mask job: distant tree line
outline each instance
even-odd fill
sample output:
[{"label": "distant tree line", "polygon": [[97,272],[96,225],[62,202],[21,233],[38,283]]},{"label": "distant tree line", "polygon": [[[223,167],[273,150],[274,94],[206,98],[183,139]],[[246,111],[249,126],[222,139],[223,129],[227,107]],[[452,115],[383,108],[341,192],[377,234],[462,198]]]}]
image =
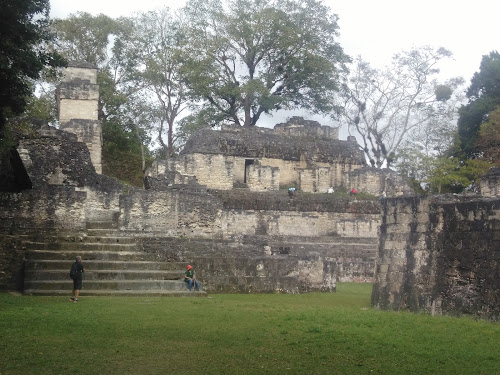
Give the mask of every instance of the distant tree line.
[{"label": "distant tree line", "polygon": [[223,124],[251,127],[259,124],[263,115],[288,110],[300,110],[333,118],[357,137],[369,164],[377,168],[392,167],[404,174],[416,189],[423,193],[474,190],[478,179],[491,165],[499,165],[500,61],[497,51],[484,56],[480,67],[463,97],[463,79],[458,77],[439,82],[439,62],[452,56],[447,49],[425,46],[404,51],[394,56],[391,64],[381,69],[375,68],[358,56],[353,62],[338,43],[339,31],[337,15],[317,0],[190,0],[179,11],[165,8],[116,19],[101,14],[96,16],[80,12],[63,19],[49,20],[49,0],[0,1],[0,134],[5,134],[9,121],[23,117],[40,117],[56,122],[54,90],[60,78],[57,69],[73,59],[96,64],[100,89],[99,118],[103,124],[103,172],[137,185],[141,184],[143,171],[152,157],[171,158],[195,130],[201,127],[217,127]]}]

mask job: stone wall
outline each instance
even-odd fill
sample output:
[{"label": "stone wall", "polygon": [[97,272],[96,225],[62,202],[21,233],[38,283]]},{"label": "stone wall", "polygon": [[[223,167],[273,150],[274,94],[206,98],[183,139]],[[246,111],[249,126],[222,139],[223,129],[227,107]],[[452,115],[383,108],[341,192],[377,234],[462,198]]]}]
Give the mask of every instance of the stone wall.
[{"label": "stone wall", "polygon": [[68,186],[48,186],[41,189],[24,191],[21,193],[0,193],[0,207],[2,207],[0,218],[0,233],[25,233],[48,230],[62,230],[66,231],[81,230],[85,229],[86,218],[85,214],[86,192],[76,191],[74,187]]},{"label": "stone wall", "polygon": [[231,210],[225,209],[222,214],[222,231],[225,236],[258,235],[281,236],[301,236],[305,237],[328,236],[333,236],[377,239],[380,220],[380,214],[359,214],[332,212],[277,211],[267,210]]},{"label": "stone wall", "polygon": [[98,114],[99,87],[97,84],[97,71],[96,67],[85,65],[74,64],[66,69],[61,83],[57,89],[57,100],[59,117],[59,121],[63,123],[73,119],[77,119],[98,120]]},{"label": "stone wall", "polygon": [[300,255],[266,251],[272,247],[267,245],[268,239],[262,237],[246,238],[237,243],[226,240],[195,239],[155,237],[141,237],[141,245],[145,251],[154,254],[159,261],[178,261],[192,264],[196,270],[198,278],[202,284],[203,289],[211,293],[260,293],[264,292],[293,293],[299,293],[312,291],[335,292],[337,275],[337,264],[316,254]]},{"label": "stone wall", "polygon": [[[231,173],[234,163],[219,155],[206,156],[184,155],[184,172],[200,171],[197,175],[187,176],[176,171],[170,161],[155,164],[160,179],[150,178],[152,189],[146,190],[128,187],[111,178],[97,174],[91,162],[89,148],[73,134],[44,125],[35,134],[18,139],[17,151],[24,171],[27,175],[32,188],[15,193],[10,192],[0,193],[0,239],[2,243],[0,267],[0,288],[8,289],[19,283],[22,273],[24,249],[21,244],[11,243],[12,236],[19,238],[36,233],[42,237],[57,234],[87,234],[87,228],[109,228],[114,236],[134,236],[146,251],[154,252],[163,260],[176,259],[195,263],[209,291],[258,292],[334,291],[336,280],[370,281],[373,276],[374,246],[378,223],[379,203],[336,198],[331,194],[299,194],[291,201],[284,190],[254,192],[249,189],[211,190],[196,183],[197,177],[217,179],[221,174]],[[273,167],[264,167],[269,176],[260,177],[260,183],[277,187],[278,171]],[[168,172],[173,175],[172,184],[162,179]],[[249,175],[259,172],[247,164]]]},{"label": "stone wall", "polygon": [[60,129],[77,135],[77,139],[87,145],[92,163],[97,173],[102,173],[102,127],[100,121],[94,120],[85,120],[77,118],[79,119],[72,119],[66,122],[61,122]]},{"label": "stone wall", "polygon": [[351,171],[349,171],[345,188],[349,189],[356,188],[358,192],[362,192],[374,195],[379,196],[385,191],[388,197],[415,195],[414,191],[409,186],[403,178],[395,172],[389,169],[381,169],[366,167]]},{"label": "stone wall", "polygon": [[339,138],[339,132],[338,127],[323,126],[318,122],[304,119],[303,117],[293,116],[285,123],[277,124],[274,129],[276,133],[290,136],[301,137],[308,137],[333,139],[338,140]]},{"label": "stone wall", "polygon": [[151,235],[174,236],[202,237],[211,236],[216,238],[221,236],[221,218],[222,204],[219,199],[210,195],[206,192],[194,192],[186,190],[146,191],[140,190],[120,197],[120,209],[119,226],[122,232],[134,235]]},{"label": "stone wall", "polygon": [[146,172],[146,179],[160,181],[167,185],[179,184],[184,182],[188,184],[191,183],[191,179],[184,179],[180,176],[188,176],[193,178],[200,184],[215,189],[233,189],[234,164],[222,155],[206,155],[195,153],[193,154],[181,156],[177,159],[159,160],[155,160],[152,166]]},{"label": "stone wall", "polygon": [[377,307],[394,310],[407,309],[413,311],[422,311],[433,314],[448,314],[455,315],[468,314],[492,320],[500,320],[500,200],[477,197],[443,196],[436,196],[429,198],[402,198],[386,199],[384,204],[379,247],[377,256],[375,282],[372,297],[372,304]]},{"label": "stone wall", "polygon": [[[176,158],[165,160],[155,160],[150,168],[146,172],[146,178],[162,181],[166,184],[176,184],[180,182],[179,176],[170,172],[175,172],[183,176],[189,176],[195,178],[198,183],[212,189],[232,190],[234,185],[248,183],[249,178],[257,191],[276,190],[281,186],[294,185],[301,191],[315,193],[325,193],[330,186],[349,187],[349,176],[346,174],[363,166],[341,161],[332,164],[324,163],[316,163],[317,166],[308,168],[308,163],[303,160],[287,160],[267,158],[251,158],[232,156],[193,153],[188,155],[182,155]],[[369,190],[379,190],[379,177],[373,180],[375,188],[369,188],[367,183],[361,185]],[[259,164],[260,172],[255,166]],[[191,183],[187,179],[185,183]]]},{"label": "stone wall", "polygon": [[313,169],[305,169],[299,170],[299,186],[301,191],[306,192],[315,193],[319,192],[324,193],[328,191],[331,186],[341,186],[343,181],[332,181],[330,170],[330,168],[315,168]]},{"label": "stone wall", "polygon": [[24,251],[20,243],[20,238],[17,236],[5,235],[0,237],[0,291],[23,290],[24,276],[24,257],[25,259]]},{"label": "stone wall", "polygon": [[480,190],[482,195],[488,197],[496,197],[500,196],[500,167],[495,167],[489,169],[487,174],[480,180]]},{"label": "stone wall", "polygon": [[280,169],[275,167],[263,166],[257,162],[247,166],[246,171],[246,183],[248,187],[251,191],[266,191],[279,190],[280,186]]},{"label": "stone wall", "polygon": [[78,81],[87,82],[90,84],[97,84],[97,69],[95,65],[89,63],[83,62],[72,61],[68,63],[68,67],[64,69],[63,76],[63,81],[65,82]]}]

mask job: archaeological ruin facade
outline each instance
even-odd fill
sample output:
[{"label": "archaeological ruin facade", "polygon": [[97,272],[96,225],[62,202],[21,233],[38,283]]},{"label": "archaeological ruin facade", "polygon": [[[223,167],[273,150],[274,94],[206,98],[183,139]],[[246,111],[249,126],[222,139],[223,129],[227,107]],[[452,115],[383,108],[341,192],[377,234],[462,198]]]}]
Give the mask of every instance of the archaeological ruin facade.
[{"label": "archaeological ruin facade", "polygon": [[191,177],[209,189],[228,190],[243,186],[251,191],[262,192],[277,191],[285,187],[296,187],[299,191],[307,193],[326,193],[330,187],[348,191],[353,188],[379,197],[384,190],[389,196],[408,195],[412,194],[406,183],[393,171],[376,169],[367,167],[363,153],[353,136],[346,141],[338,140],[338,129],[321,125],[317,122],[305,120],[301,117],[293,117],[285,123],[278,124],[272,129],[256,127],[251,128],[231,126],[225,126],[219,131],[208,129],[199,130],[190,138],[179,157],[166,160],[156,160],[146,174],[146,186],[153,189],[162,184],[170,184],[189,183]]},{"label": "archaeological ruin facade", "polygon": [[[131,187],[101,174],[101,130],[97,115],[97,88],[95,68],[80,63],[70,66],[58,91],[60,129],[36,122],[32,133],[19,135],[10,154],[10,169],[0,168],[1,181],[6,182],[0,192],[0,290],[19,290],[29,294],[67,295],[72,285],[66,274],[75,255],[83,255],[88,270],[81,295],[186,295],[182,275],[186,264],[193,264],[206,293],[299,293],[313,291],[334,292],[337,282],[374,282],[372,306],[386,309],[420,311],[436,314],[470,314],[493,320],[499,320],[500,292],[500,208],[498,169],[492,169],[481,182],[481,195],[416,197],[400,177],[391,171],[368,168],[354,138],[340,141],[337,129],[295,117],[271,129],[223,127],[219,130],[203,129],[196,133],[176,158],[155,161],[145,176],[145,189]],[[327,193],[330,188],[337,192],[354,188],[374,199],[362,200],[356,196]],[[297,188],[296,197],[288,198],[287,187]],[[387,199],[376,199],[385,190]]]},{"label": "archaeological ruin facade", "polygon": [[[147,189],[132,188],[101,174],[101,131],[97,116],[97,98],[96,69],[78,62],[69,66],[57,95],[60,118],[60,129],[39,123],[35,134],[21,136],[14,151],[18,169],[27,182],[24,187],[1,193],[0,229],[2,233],[2,262],[0,266],[0,285],[3,289],[16,288],[29,293],[54,292],[66,274],[65,265],[78,250],[96,270],[87,275],[94,283],[93,292],[112,284],[119,290],[130,289],[132,273],[121,270],[96,271],[100,267],[145,267],[145,262],[177,265],[177,273],[165,270],[154,273],[149,280],[134,283],[152,291],[168,288],[187,262],[195,265],[205,290],[211,292],[273,292],[334,291],[337,281],[373,281],[374,257],[380,220],[378,200],[359,201],[354,197],[340,198],[326,192],[327,188],[348,189],[353,182],[359,191],[377,194],[389,186],[396,186],[393,194],[403,194],[403,184],[384,184],[390,179],[398,180],[393,174],[366,170],[362,155],[354,140],[340,141],[336,129],[298,118],[270,129],[246,129],[224,128],[219,131],[204,129],[192,137],[179,157],[163,161],[156,161],[145,177]],[[294,185],[299,192],[293,200],[287,196],[286,186]],[[114,274],[119,283],[111,279],[101,280],[105,275]],[[56,274],[61,280],[46,280]],[[106,249],[97,253],[93,248]]]}]

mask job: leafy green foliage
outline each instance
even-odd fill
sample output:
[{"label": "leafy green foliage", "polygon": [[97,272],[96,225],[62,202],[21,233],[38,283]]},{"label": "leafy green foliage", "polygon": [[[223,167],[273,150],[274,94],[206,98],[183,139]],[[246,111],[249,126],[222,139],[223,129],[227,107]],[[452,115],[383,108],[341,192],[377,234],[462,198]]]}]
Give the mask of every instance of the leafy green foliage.
[{"label": "leafy green foliage", "polygon": [[129,131],[125,131],[121,125],[112,121],[107,121],[103,123],[103,147],[102,151],[103,169],[103,174],[138,187],[143,187],[144,170],[151,162],[151,157],[146,152],[144,163],[141,154],[142,150],[141,145],[135,133]]},{"label": "leafy green foliage", "polygon": [[109,52],[110,37],[116,34],[117,22],[108,16],[101,14],[94,16],[86,12],[78,12],[75,14],[71,14],[67,19],[58,19],[54,20],[54,26],[57,31],[58,37],[58,43],[57,47],[68,60],[81,61],[89,63],[101,67],[109,61],[108,50]]},{"label": "leafy green foliage", "polygon": [[[127,18],[114,19],[102,14],[95,16],[88,13],[78,12],[65,19],[55,20],[54,26],[58,34],[58,49],[70,60],[83,61],[95,64],[98,70],[97,79],[99,86],[99,117],[103,125],[103,173],[114,177],[137,186],[142,186],[142,176],[148,162],[149,153],[143,146],[151,141],[147,134],[149,129],[144,119],[148,116],[148,111],[143,106],[143,102],[133,95],[138,89],[134,86],[134,67],[136,63],[133,52],[126,52],[130,47],[130,36],[133,31],[133,22]],[[145,114],[138,114],[141,110]]]},{"label": "leafy green foliage", "polygon": [[468,157],[479,157],[482,151],[478,144],[480,127],[483,122],[487,121],[489,113],[500,105],[500,53],[493,51],[488,55],[484,55],[480,65],[480,71],[475,73],[467,90],[468,104],[460,108],[458,124],[458,130],[460,138],[461,151]]},{"label": "leafy green foliage", "polygon": [[31,80],[39,78],[40,73],[45,66],[57,67],[66,64],[60,55],[48,49],[46,44],[53,39],[49,27],[49,0],[31,0],[9,1],[3,0],[1,4],[0,21],[0,137],[2,134],[8,115],[18,115],[22,113],[32,92]]},{"label": "leafy green foliage", "polygon": [[316,113],[328,113],[337,109],[333,103],[332,97],[339,89],[344,66],[349,60],[336,40],[338,33],[337,16],[330,13],[330,9],[316,0],[284,1],[262,0],[229,0],[225,2],[193,0],[188,2],[184,11],[189,22],[187,43],[183,49],[183,73],[196,98],[201,102],[202,115],[213,114],[218,122],[222,121],[247,126],[255,125],[263,113],[269,113],[282,109],[293,109],[300,108]]},{"label": "leafy green foliage", "polygon": [[433,160],[433,169],[426,181],[429,185],[428,190],[433,193],[459,193],[467,189],[476,191],[480,178],[485,175],[487,170],[493,165],[487,161],[480,159],[470,159],[463,161],[462,159],[454,157],[441,157]]},{"label": "leafy green foliage", "polygon": [[492,163],[496,164],[496,166],[500,166],[500,107],[497,107],[497,109],[490,113],[487,121],[481,125],[479,133],[478,146],[483,152],[484,158]]},{"label": "leafy green foliage", "polygon": [[[371,284],[341,284],[337,285],[337,293],[315,293],[296,295],[214,295],[210,298],[102,297],[85,297],[83,290],[79,304],[70,303],[64,297],[35,297],[0,294],[0,357],[0,372],[7,374],[164,374],[316,374],[495,374],[500,366],[497,344],[500,340],[500,325],[466,318],[437,317],[403,312],[386,312],[370,308]],[[67,360],[75,357],[75,347],[79,360]]]},{"label": "leafy green foliage", "polygon": [[46,120],[49,124],[55,122],[57,118],[57,114],[55,100],[55,96],[53,91],[49,91],[48,93],[43,93],[39,96],[31,96],[27,98],[27,105],[23,114],[24,117],[40,119]]}]

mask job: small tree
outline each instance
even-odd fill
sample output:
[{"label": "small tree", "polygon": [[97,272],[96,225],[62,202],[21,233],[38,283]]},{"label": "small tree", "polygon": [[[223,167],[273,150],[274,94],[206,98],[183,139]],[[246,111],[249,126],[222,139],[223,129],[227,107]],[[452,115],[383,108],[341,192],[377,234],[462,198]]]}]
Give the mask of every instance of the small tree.
[{"label": "small tree", "polygon": [[478,159],[470,159],[464,161],[455,157],[442,157],[433,159],[433,169],[430,175],[425,181],[428,185],[427,190],[434,193],[459,193],[465,190],[477,191],[479,179],[486,174],[487,170],[491,167],[490,163],[484,160]]},{"label": "small tree", "polygon": [[[132,73],[137,93],[143,97],[150,97],[149,104],[149,112],[153,115],[151,119],[156,126],[157,139],[162,148],[164,157],[173,156],[175,139],[174,128],[183,112],[187,109],[190,101],[189,92],[185,81],[181,75],[182,64],[179,58],[180,49],[186,43],[184,29],[181,16],[171,12],[169,8],[164,8],[160,10],[138,14],[134,19],[134,32],[131,36],[128,55],[136,61]],[[165,142],[164,138],[165,131],[168,136]]]}]

